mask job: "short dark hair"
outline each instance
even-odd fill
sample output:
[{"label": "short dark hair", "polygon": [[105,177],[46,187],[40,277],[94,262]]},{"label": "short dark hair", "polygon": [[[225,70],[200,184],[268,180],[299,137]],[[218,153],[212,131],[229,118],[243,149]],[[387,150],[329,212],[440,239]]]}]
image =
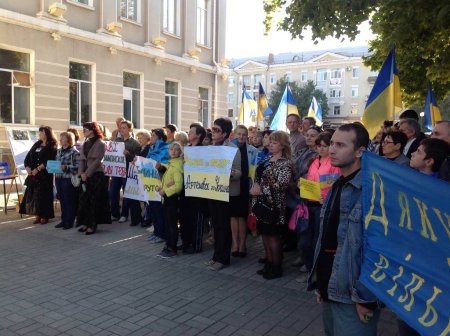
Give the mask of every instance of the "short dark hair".
[{"label": "short dark hair", "polygon": [[421,141],[420,145],[424,146],[424,151],[426,155],[425,159],[433,158],[434,162],[432,169],[433,172],[438,172],[446,158],[450,155],[450,144],[443,140],[434,138],[428,138]]},{"label": "short dark hair", "polygon": [[204,127],[199,123],[192,123],[190,126],[190,128],[195,128],[196,135],[199,136],[199,143],[202,143],[203,141],[206,136],[206,131]]},{"label": "short dark hair", "polygon": [[418,113],[414,110],[413,109],[409,109],[404,111],[400,114],[399,119],[416,119],[414,120],[419,121],[419,117]]},{"label": "short dark hair", "polygon": [[222,132],[226,134],[228,139],[233,129],[232,122],[228,119],[222,117],[217,119],[214,122],[214,124],[220,126],[220,127],[222,130]]},{"label": "short dark hair", "polygon": [[325,132],[320,133],[315,141],[316,145],[320,145],[322,141],[323,142],[326,143],[327,146],[330,146],[332,135],[331,133],[325,131]]},{"label": "short dark hair", "polygon": [[172,124],[169,124],[164,127],[165,128],[169,130],[173,133],[175,133],[178,129],[176,125]]},{"label": "short dark hair", "polygon": [[127,128],[130,128],[128,129],[133,130],[133,124],[132,122],[127,120],[124,120],[119,123],[121,124],[126,124],[127,126]]},{"label": "short dark hair", "polygon": [[405,118],[407,119],[403,119],[400,121],[400,125],[405,124],[407,124],[409,128],[413,130],[416,137],[417,136],[420,134],[421,128],[421,127],[418,121],[412,118]]},{"label": "short dark hair", "polygon": [[384,137],[385,138],[389,136],[395,144],[400,144],[400,151],[402,152],[406,145],[408,140],[406,135],[403,132],[399,131],[389,131],[391,132],[387,132]]},{"label": "short dark hair", "polygon": [[354,144],[354,149],[356,150],[360,148],[361,147],[365,147],[363,148],[367,149],[370,139],[369,134],[365,127],[358,123],[348,123],[350,124],[346,124],[339,126],[338,130],[342,131],[349,132],[353,131],[355,133],[356,137]]},{"label": "short dark hair", "polygon": [[155,133],[158,137],[160,139],[164,141],[165,143],[167,140],[167,135],[165,129],[161,128],[157,128],[152,130],[152,133]]},{"label": "short dark hair", "polygon": [[306,117],[302,120],[307,120],[309,121],[311,125],[316,125],[316,121],[315,118],[311,117]]}]

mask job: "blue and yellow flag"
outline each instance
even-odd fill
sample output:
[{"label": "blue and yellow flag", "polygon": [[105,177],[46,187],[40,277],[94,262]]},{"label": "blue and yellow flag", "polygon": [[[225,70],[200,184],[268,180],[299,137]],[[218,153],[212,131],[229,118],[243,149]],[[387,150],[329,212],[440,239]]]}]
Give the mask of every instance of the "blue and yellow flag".
[{"label": "blue and yellow flag", "polygon": [[295,114],[299,115],[297,106],[291,91],[288,84],[287,84],[283,95],[276,113],[270,125],[270,130],[281,130],[286,131],[286,119],[289,114]]},{"label": "blue and yellow flag", "polygon": [[244,85],[243,87],[242,98],[241,102],[240,111],[238,122],[248,127],[255,124],[256,114],[257,110],[256,103],[247,91]]},{"label": "blue and yellow flag", "polygon": [[307,116],[310,117],[314,118],[316,121],[316,125],[321,126],[322,126],[322,112],[321,107],[318,103],[315,97],[313,96],[309,110]]},{"label": "blue and yellow flag", "polygon": [[440,110],[437,104],[436,99],[432,91],[431,83],[429,81],[428,84],[428,91],[425,106],[424,112],[425,112],[423,123],[424,123],[424,127],[430,130],[432,130],[435,125],[437,121],[441,121],[442,119],[441,115]]},{"label": "blue and yellow flag", "polygon": [[259,83],[259,87],[258,106],[258,121],[263,120],[263,118],[269,116],[273,114],[273,112],[269,106],[268,103],[266,94],[261,83]]},{"label": "blue and yellow flag", "polygon": [[371,137],[373,138],[385,120],[395,120],[395,114],[401,111],[402,107],[399,78],[395,60],[395,48],[392,48],[389,54],[384,62],[367,101],[364,113],[362,118],[362,122],[368,131]]}]

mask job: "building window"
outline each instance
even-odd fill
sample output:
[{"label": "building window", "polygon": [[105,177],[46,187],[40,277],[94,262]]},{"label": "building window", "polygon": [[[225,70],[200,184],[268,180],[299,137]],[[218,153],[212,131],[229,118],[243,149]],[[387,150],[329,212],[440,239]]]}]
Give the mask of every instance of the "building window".
[{"label": "building window", "polygon": [[341,92],[340,88],[333,88],[331,89],[330,90],[330,97],[333,98],[341,97]]},{"label": "building window", "polygon": [[292,74],[291,72],[287,72],[285,75],[285,81],[288,83],[292,82]]},{"label": "building window", "polygon": [[259,85],[260,81],[262,84],[263,79],[261,78],[263,78],[261,74],[255,74],[254,77],[254,90],[258,90],[259,89]]},{"label": "building window", "polygon": [[228,109],[228,116],[229,118],[233,118],[234,117],[234,113],[233,109]]},{"label": "building window", "polygon": [[139,128],[140,126],[140,75],[124,72],[123,75],[123,115],[125,119],[133,122],[134,127]]},{"label": "building window", "polygon": [[359,78],[360,74],[360,68],[358,67],[353,67],[352,70],[352,78],[355,79]]},{"label": "building window", "polygon": [[333,85],[337,85],[341,84],[342,74],[342,73],[341,69],[332,69],[330,73],[330,84]]},{"label": "building window", "polygon": [[165,124],[177,124],[178,118],[178,82],[166,81],[165,84]]},{"label": "building window", "polygon": [[340,115],[340,106],[334,106],[334,113],[332,114],[336,115]]},{"label": "building window", "polygon": [[357,85],[353,85],[355,86],[352,86],[351,91],[351,96],[354,97],[358,97],[359,93],[359,89]]},{"label": "building window", "polygon": [[245,85],[246,89],[249,90],[250,90],[251,86],[251,75],[244,75],[243,78],[243,85]]},{"label": "building window", "polygon": [[163,5],[163,28],[165,31],[175,35],[180,35],[180,0],[164,0]]},{"label": "building window", "polygon": [[228,79],[228,85],[229,87],[233,87],[235,84],[235,77],[233,76],[229,76]]},{"label": "building window", "polygon": [[69,85],[70,107],[70,124],[75,125],[80,125],[91,120],[92,102],[92,93],[91,70],[91,66],[85,64],[70,62],[69,71]]},{"label": "building window", "polygon": [[31,85],[30,74],[30,58],[29,54],[0,49],[0,123],[13,123],[28,124],[30,115],[30,89]]},{"label": "building window", "polygon": [[308,72],[306,71],[301,71],[301,82],[306,82],[308,79]]},{"label": "building window", "polygon": [[351,107],[351,114],[353,115],[357,115],[358,113],[358,105],[354,104],[352,104]]},{"label": "building window", "polygon": [[197,18],[196,37],[196,41],[197,43],[205,46],[209,45],[209,40],[208,35],[209,37],[208,20],[208,0],[197,0]]},{"label": "building window", "polygon": [[123,18],[138,22],[141,20],[139,20],[140,12],[140,0],[120,0],[120,16]]},{"label": "building window", "polygon": [[93,0],[70,0],[70,2],[73,2],[89,6],[89,7],[93,7]]},{"label": "building window", "polygon": [[228,93],[228,104],[234,104],[234,93]]},{"label": "building window", "polygon": [[275,85],[277,81],[277,77],[276,74],[271,74],[270,77],[270,83],[271,85]]},{"label": "building window", "polygon": [[198,120],[199,121],[206,127],[208,125],[208,121],[209,101],[209,90],[205,88],[199,88],[199,95],[198,93],[199,99]]},{"label": "building window", "polygon": [[318,69],[317,72],[316,77],[316,81],[318,82],[322,82],[327,80],[327,69]]}]

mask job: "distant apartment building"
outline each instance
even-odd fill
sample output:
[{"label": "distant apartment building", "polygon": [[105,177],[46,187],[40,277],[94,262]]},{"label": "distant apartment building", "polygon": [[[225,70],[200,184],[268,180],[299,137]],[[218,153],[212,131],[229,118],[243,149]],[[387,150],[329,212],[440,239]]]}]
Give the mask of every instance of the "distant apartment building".
[{"label": "distant apartment building", "polygon": [[226,8],[225,1],[207,0],[1,0],[0,5],[0,148],[8,147],[4,130],[4,126],[50,125],[57,131],[65,130],[69,127],[81,127],[84,122],[95,120],[105,125],[111,130],[115,128],[115,118],[122,116],[134,122],[136,128],[150,129],[172,123],[185,130],[193,122],[200,121],[208,127],[214,118],[227,114],[227,63],[225,59],[225,30]]},{"label": "distant apartment building", "polygon": [[[323,120],[333,125],[360,120],[365,107],[366,102],[377,76],[378,72],[373,72],[362,63],[362,56],[368,56],[367,47],[351,47],[325,51],[316,51],[295,53],[269,54],[269,56],[240,59],[233,59],[230,66],[228,80],[228,111],[229,117],[238,117],[243,84],[252,97],[258,95],[258,83],[261,82],[268,96],[269,96],[278,79],[283,78],[290,82],[296,82],[300,86],[306,84],[308,80],[312,80],[318,88],[327,95],[329,108],[328,114]],[[308,111],[301,111],[304,115]]]}]

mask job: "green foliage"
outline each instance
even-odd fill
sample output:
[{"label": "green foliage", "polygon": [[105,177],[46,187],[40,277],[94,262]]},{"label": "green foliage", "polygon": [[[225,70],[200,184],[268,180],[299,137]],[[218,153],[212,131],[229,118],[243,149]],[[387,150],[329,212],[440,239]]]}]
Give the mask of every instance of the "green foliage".
[{"label": "green foliage", "polygon": [[302,32],[306,29],[311,27],[313,39],[316,43],[321,39],[331,36],[337,38],[349,37],[352,41],[359,32],[358,25],[365,21],[370,19],[371,28],[376,37],[369,44],[372,55],[364,60],[366,65],[378,71],[392,46],[396,46],[396,56],[401,88],[403,92],[403,101],[408,105],[416,104],[423,106],[426,98],[427,88],[427,80],[431,81],[437,100],[442,101],[450,91],[450,19],[450,5],[449,1],[433,0],[411,0],[407,1],[391,0],[357,0],[353,1],[331,0],[293,0],[288,3],[284,0],[264,0],[264,6],[266,17],[264,23],[267,30],[271,29],[274,13],[279,10],[285,10],[286,15],[284,19],[277,24],[278,29],[288,31],[293,38],[303,38]]},{"label": "green foliage", "polygon": [[[290,82],[289,85],[293,95],[296,102],[297,107],[301,116],[303,117],[307,115],[311,102],[313,96],[315,96],[317,101],[320,105],[322,109],[323,116],[326,116],[329,109],[326,94],[320,90],[316,88],[314,82],[310,80],[304,86],[300,86],[295,82]],[[271,92],[269,100],[269,105],[275,115],[282,97],[286,86],[286,82],[285,78],[280,78],[277,82]]]}]

